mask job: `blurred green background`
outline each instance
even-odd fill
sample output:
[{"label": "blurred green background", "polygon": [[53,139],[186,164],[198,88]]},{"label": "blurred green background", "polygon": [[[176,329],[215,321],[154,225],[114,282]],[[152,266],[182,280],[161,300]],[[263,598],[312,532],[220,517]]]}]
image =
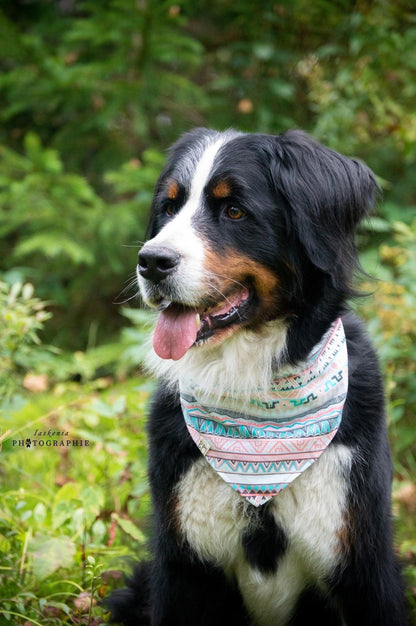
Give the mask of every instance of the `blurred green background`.
[{"label": "blurred green background", "polygon": [[[398,551],[405,567],[412,610],[416,586],[416,540],[414,522],[416,507],[416,434],[414,422],[416,399],[416,10],[413,0],[290,0],[278,1],[185,0],[175,3],[159,0],[2,0],[0,6],[0,443],[4,445],[0,457],[0,624],[102,624],[107,615],[98,602],[118,581],[129,552],[146,553],[147,521],[150,508],[146,477],[145,407],[153,384],[140,372],[150,316],[138,308],[134,278],[137,251],[144,236],[152,189],[165,159],[166,149],[181,133],[197,125],[273,133],[296,127],[306,129],[321,141],[344,154],[365,160],[377,175],[385,197],[371,220],[361,227],[358,237],[362,265],[375,280],[360,280],[369,296],[355,304],[378,348],[385,377],[390,433],[395,465],[394,498]],[[64,438],[89,440],[89,448],[26,448],[12,443],[50,429],[68,433]],[[61,435],[46,436],[59,442]]]}]

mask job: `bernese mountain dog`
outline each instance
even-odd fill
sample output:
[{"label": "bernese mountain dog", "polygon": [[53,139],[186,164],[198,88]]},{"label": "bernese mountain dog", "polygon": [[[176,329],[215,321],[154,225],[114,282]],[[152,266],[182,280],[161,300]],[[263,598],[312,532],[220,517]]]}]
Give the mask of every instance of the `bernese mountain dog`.
[{"label": "bernese mountain dog", "polygon": [[372,171],[359,161],[345,157],[315,141],[304,132],[295,130],[276,136],[197,129],[183,136],[170,150],[168,162],[155,188],[147,241],[139,252],[137,270],[140,292],[146,304],[160,312],[153,335],[151,367],[160,380],[149,417],[149,472],[154,516],[151,560],[138,565],[126,588],[114,592],[110,600],[112,620],[128,626],[303,626],[313,621],[321,626],[403,626],[408,623],[400,568],[393,549],[391,511],[392,470],[386,425],[382,382],[376,356],[359,320],[348,308],[347,300],[353,295],[352,278],[358,264],[354,233],[356,225],[368,214],[377,199],[378,187]]}]

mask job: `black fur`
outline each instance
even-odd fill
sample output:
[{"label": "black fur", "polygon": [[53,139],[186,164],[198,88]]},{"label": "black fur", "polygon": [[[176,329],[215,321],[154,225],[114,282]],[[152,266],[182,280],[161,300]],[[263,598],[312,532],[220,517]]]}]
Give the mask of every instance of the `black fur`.
[{"label": "black fur", "polygon": [[242,538],[242,545],[247,562],[253,567],[264,573],[273,573],[276,569],[279,560],[284,554],[288,545],[288,540],[283,530],[275,521],[269,510],[267,503],[254,513],[255,518],[250,529],[244,532]]},{"label": "black fur", "polygon": [[[332,444],[342,444],[354,453],[348,484],[345,536],[339,539],[343,553],[342,564],[328,575],[324,587],[307,586],[300,595],[290,620],[275,626],[303,626],[313,619],[324,626],[406,626],[407,622],[400,570],[392,547],[391,503],[390,496],[392,471],[385,420],[383,390],[377,359],[360,322],[348,310],[346,300],[353,295],[352,278],[358,264],[353,232],[358,222],[367,215],[379,194],[373,173],[364,165],[325,148],[302,132],[292,131],[279,136],[236,134],[220,149],[205,190],[204,202],[194,227],[215,251],[231,247],[279,275],[280,302],[272,317],[285,319],[288,324],[287,361],[292,364],[304,359],[337,317],[342,316],[347,341],[349,364],[349,387],[341,425]],[[215,564],[200,558],[182,535],[176,520],[175,487],[200,455],[185,426],[177,394],[165,389],[162,382],[154,398],[149,421],[149,472],[154,508],[154,562],[138,568],[126,590],[119,591],[110,599],[113,620],[129,625],[168,626],[243,626],[251,623],[232,572],[224,572]],[[189,197],[193,160],[197,162],[207,141],[218,135],[201,128],[181,138],[171,151],[169,161],[156,187],[148,235],[152,239],[166,223],[167,202],[178,212]],[[265,505],[250,514],[250,524],[241,537],[241,548],[249,565],[272,577],[291,545]],[[236,225],[224,219],[221,202],[213,197],[211,191],[219,180],[226,180],[231,189],[231,201],[246,210],[246,218]],[[176,179],[180,188],[175,200],[165,198],[166,179]],[[258,327],[266,320],[256,319]]]}]

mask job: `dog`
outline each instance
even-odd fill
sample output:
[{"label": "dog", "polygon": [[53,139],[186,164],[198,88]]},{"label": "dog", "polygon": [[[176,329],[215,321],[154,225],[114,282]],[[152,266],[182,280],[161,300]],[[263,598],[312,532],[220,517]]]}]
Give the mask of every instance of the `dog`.
[{"label": "dog", "polygon": [[182,136],[170,150],[168,162],[155,187],[147,241],[138,255],[137,277],[144,303],[160,312],[153,336],[151,368],[161,380],[149,415],[149,473],[154,513],[153,559],[138,566],[126,588],[115,592],[110,600],[112,619],[128,626],[297,626],[309,624],[311,619],[323,626],[403,626],[408,623],[401,571],[393,549],[391,514],[392,469],[385,419],[382,381],[376,356],[361,323],[346,304],[354,296],[353,277],[359,266],[354,236],[356,225],[369,214],[380,194],[374,175],[367,166],[323,146],[302,131],[292,130],[277,136],[196,129]]}]

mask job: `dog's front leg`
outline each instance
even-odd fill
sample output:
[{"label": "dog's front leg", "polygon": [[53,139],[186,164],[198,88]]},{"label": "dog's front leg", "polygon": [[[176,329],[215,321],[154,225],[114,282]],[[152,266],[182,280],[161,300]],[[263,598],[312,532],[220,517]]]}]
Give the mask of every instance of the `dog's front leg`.
[{"label": "dog's front leg", "polygon": [[244,626],[249,624],[248,617],[243,607],[241,596],[237,588],[227,580],[223,572],[214,566],[200,562],[192,562],[185,557],[174,561],[167,561],[159,554],[154,563],[151,600],[152,609],[151,626]]},{"label": "dog's front leg", "polygon": [[183,534],[179,520],[177,489],[179,483],[201,455],[187,431],[177,396],[161,386],[156,394],[149,420],[149,442],[150,446],[149,471],[154,510],[154,542],[150,581],[151,626],[244,626],[249,623],[239,591],[220,568],[202,560],[191,548]]}]

